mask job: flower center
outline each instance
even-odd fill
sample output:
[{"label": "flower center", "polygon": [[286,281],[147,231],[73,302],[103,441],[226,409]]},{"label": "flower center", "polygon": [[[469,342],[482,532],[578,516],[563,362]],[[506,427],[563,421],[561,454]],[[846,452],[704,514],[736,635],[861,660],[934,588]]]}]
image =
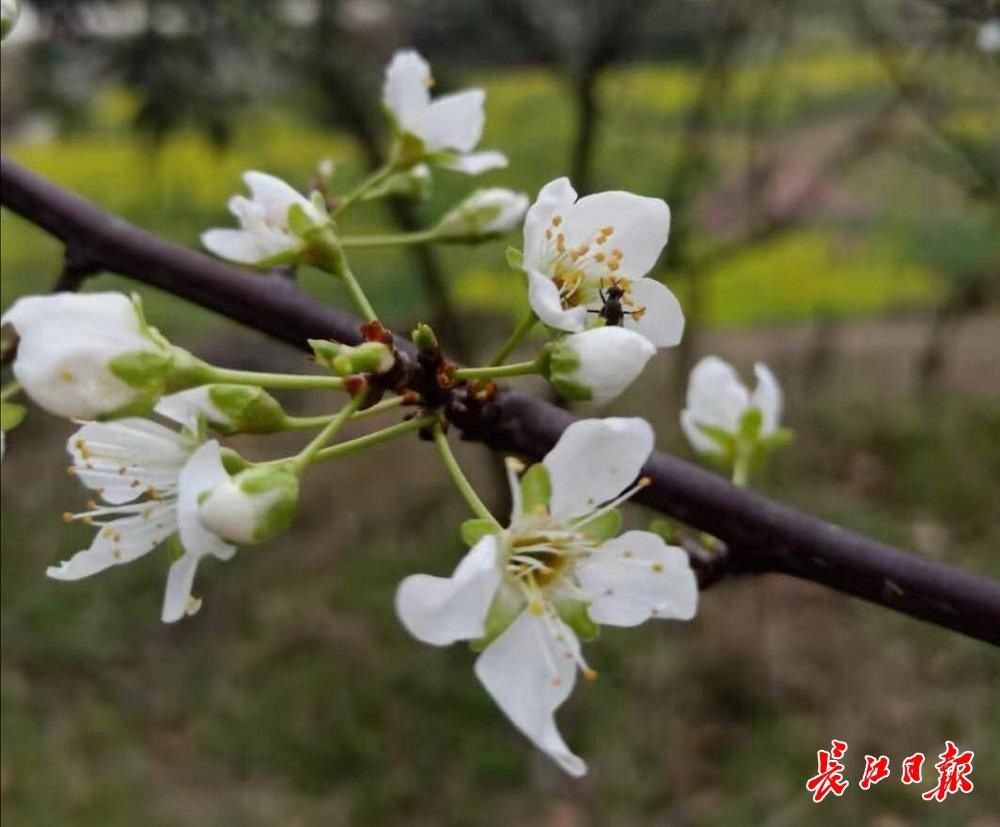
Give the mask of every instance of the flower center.
[{"label": "flower center", "polygon": [[597,297],[599,287],[617,278],[625,255],[620,248],[608,249],[606,244],[616,229],[611,225],[602,226],[592,237],[590,241],[571,248],[566,246],[565,234],[560,229],[564,219],[559,215],[554,215],[546,228],[545,233],[551,259],[549,270],[550,276],[558,288],[562,307],[567,309],[591,302]]}]

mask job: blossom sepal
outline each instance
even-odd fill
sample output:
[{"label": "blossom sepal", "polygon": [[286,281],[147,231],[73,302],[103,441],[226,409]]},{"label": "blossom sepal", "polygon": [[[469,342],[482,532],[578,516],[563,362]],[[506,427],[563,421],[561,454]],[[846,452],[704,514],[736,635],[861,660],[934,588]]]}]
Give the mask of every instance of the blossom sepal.
[{"label": "blossom sepal", "polygon": [[287,530],[295,519],[299,496],[299,480],[295,469],[289,464],[275,465],[259,465],[243,470],[204,493],[199,500],[198,514],[201,521],[208,529],[229,542],[239,545],[254,545],[262,543]]},{"label": "blossom sepal", "polygon": [[483,518],[472,518],[462,522],[460,527],[460,531],[463,542],[471,548],[477,544],[483,537],[497,533],[498,530],[495,521]]}]

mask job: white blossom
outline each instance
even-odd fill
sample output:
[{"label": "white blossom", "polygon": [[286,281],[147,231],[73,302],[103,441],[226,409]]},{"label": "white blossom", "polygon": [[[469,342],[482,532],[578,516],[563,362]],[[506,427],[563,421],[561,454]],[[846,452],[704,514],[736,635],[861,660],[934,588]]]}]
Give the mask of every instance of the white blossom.
[{"label": "white blossom", "polygon": [[524,225],[523,266],[529,281],[529,299],[533,310],[542,322],[558,330],[581,332],[605,305],[601,289],[617,287],[622,291],[623,326],[636,330],[658,347],[674,346],[681,340],[684,324],[683,314],[675,296],[660,282],[643,277],[651,270],[668,240],[671,210],[663,200],[620,191],[603,192],[577,199],[577,194],[565,176],[544,186],[527,213]]},{"label": "white blossom", "polygon": [[697,610],[697,584],[686,554],[649,531],[629,531],[616,537],[621,520],[616,507],[643,486],[644,480],[624,491],[636,478],[653,447],[653,431],[643,419],[580,420],[569,427],[543,461],[517,479],[523,467],[515,460],[507,460],[514,507],[509,528],[479,538],[449,578],[414,574],[400,583],[395,604],[402,623],[416,638],[437,646],[468,639],[483,650],[475,665],[476,675],[513,724],[571,775],[585,774],[585,763],[568,749],[555,724],[554,713],[572,691],[578,669],[590,680],[597,676],[582,657],[580,637],[593,637],[599,624],[635,626],[650,618],[691,619]]},{"label": "white blossom", "polygon": [[87,419],[112,414],[134,406],[152,405],[166,384],[175,351],[155,330],[147,326],[135,302],[121,293],[106,292],[86,294],[66,293],[22,298],[15,302],[2,317],[2,322],[13,326],[19,338],[13,372],[29,397],[50,412],[69,418]]},{"label": "white blossom", "polygon": [[510,232],[520,226],[530,202],[525,194],[499,187],[477,190],[444,216],[438,225],[438,236],[450,238],[480,237]]},{"label": "white blossom", "polygon": [[400,136],[417,141],[418,149],[412,161],[426,156],[441,166],[472,175],[507,166],[507,158],[498,151],[473,152],[481,137],[483,129],[485,92],[480,89],[471,89],[431,99],[430,92],[433,82],[429,64],[414,50],[402,50],[394,54],[386,70],[383,88],[383,103],[394,119],[394,125]]},{"label": "white blossom", "polygon": [[977,45],[980,50],[987,54],[995,54],[1000,52],[1000,18],[993,18],[986,21],[980,25],[977,34]]},{"label": "white blossom", "polygon": [[725,455],[727,438],[734,444],[740,439],[744,419],[751,410],[759,411],[760,424],[754,440],[767,440],[779,431],[782,402],[782,392],[773,374],[765,364],[758,362],[753,368],[758,383],[752,393],[743,383],[731,365],[716,356],[708,356],[699,361],[692,371],[688,385],[686,406],[681,415],[681,425],[686,436],[696,451],[711,456]]},{"label": "white blossom", "polygon": [[200,443],[190,430],[176,431],[147,419],[127,418],[110,422],[86,422],[70,439],[67,446],[73,462],[72,470],[85,486],[94,491],[105,503],[89,502],[85,511],[63,515],[67,521],[81,521],[98,529],[91,545],[46,572],[50,578],[75,581],[144,556],[176,533],[184,552],[170,565],[162,612],[163,622],[173,622],[195,611],[201,603],[190,596],[198,561],[210,555],[227,561],[237,550],[204,527],[197,516],[199,496],[228,477],[222,464],[219,444],[215,440]]},{"label": "white blossom", "polygon": [[547,377],[562,398],[577,400],[586,400],[602,404],[614,399],[636,380],[650,358],[655,355],[656,348],[642,335],[619,326],[602,326],[569,335],[552,344],[547,364]]},{"label": "white blossom", "polygon": [[240,229],[211,229],[202,234],[202,243],[209,251],[222,258],[246,265],[269,266],[294,261],[309,245],[302,233],[329,223],[329,216],[320,202],[308,199],[285,182],[273,176],[261,172],[247,171],[242,177],[251,193],[251,199],[238,194],[231,198],[227,206],[240,223]]}]

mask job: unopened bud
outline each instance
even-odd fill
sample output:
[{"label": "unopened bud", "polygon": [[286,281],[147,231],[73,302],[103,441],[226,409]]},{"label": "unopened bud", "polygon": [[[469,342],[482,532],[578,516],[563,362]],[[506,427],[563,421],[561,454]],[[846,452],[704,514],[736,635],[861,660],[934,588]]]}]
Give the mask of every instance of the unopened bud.
[{"label": "unopened bud", "polygon": [[529,199],[525,194],[502,188],[490,188],[476,191],[445,215],[439,223],[437,230],[439,237],[456,239],[465,238],[478,238],[512,231],[520,226],[529,204]]},{"label": "unopened bud", "polygon": [[411,333],[411,339],[421,353],[436,353],[439,349],[439,344],[436,336],[432,328],[425,323],[418,323]]},{"label": "unopened bud", "polygon": [[252,545],[264,542],[289,528],[295,516],[299,493],[299,482],[294,470],[287,466],[255,466],[239,473],[208,491],[199,503],[199,517],[205,527],[223,539],[239,545]]}]

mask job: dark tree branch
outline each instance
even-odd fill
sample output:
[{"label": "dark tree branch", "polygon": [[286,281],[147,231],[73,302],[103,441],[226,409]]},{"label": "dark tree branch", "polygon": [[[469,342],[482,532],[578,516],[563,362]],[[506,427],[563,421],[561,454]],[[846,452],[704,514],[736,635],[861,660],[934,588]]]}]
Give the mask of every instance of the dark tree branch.
[{"label": "dark tree branch", "polygon": [[[874,541],[729,484],[720,477],[661,452],[655,452],[645,470],[653,482],[640,496],[647,505],[723,540],[729,552],[721,558],[726,574],[780,572],[811,581],[1000,646],[1000,584]],[[280,276],[255,276],[154,236],[43,179],[4,157],[0,163],[0,203],[53,235],[93,265],[153,285],[302,349],[308,337],[328,337],[352,343],[359,339],[357,319],[317,303]],[[499,450],[514,451],[537,459],[550,449],[573,419],[569,413],[538,399],[508,390],[498,396],[499,417],[495,421],[465,423],[466,435]],[[699,554],[691,556],[704,589],[721,578],[719,565]]]}]

